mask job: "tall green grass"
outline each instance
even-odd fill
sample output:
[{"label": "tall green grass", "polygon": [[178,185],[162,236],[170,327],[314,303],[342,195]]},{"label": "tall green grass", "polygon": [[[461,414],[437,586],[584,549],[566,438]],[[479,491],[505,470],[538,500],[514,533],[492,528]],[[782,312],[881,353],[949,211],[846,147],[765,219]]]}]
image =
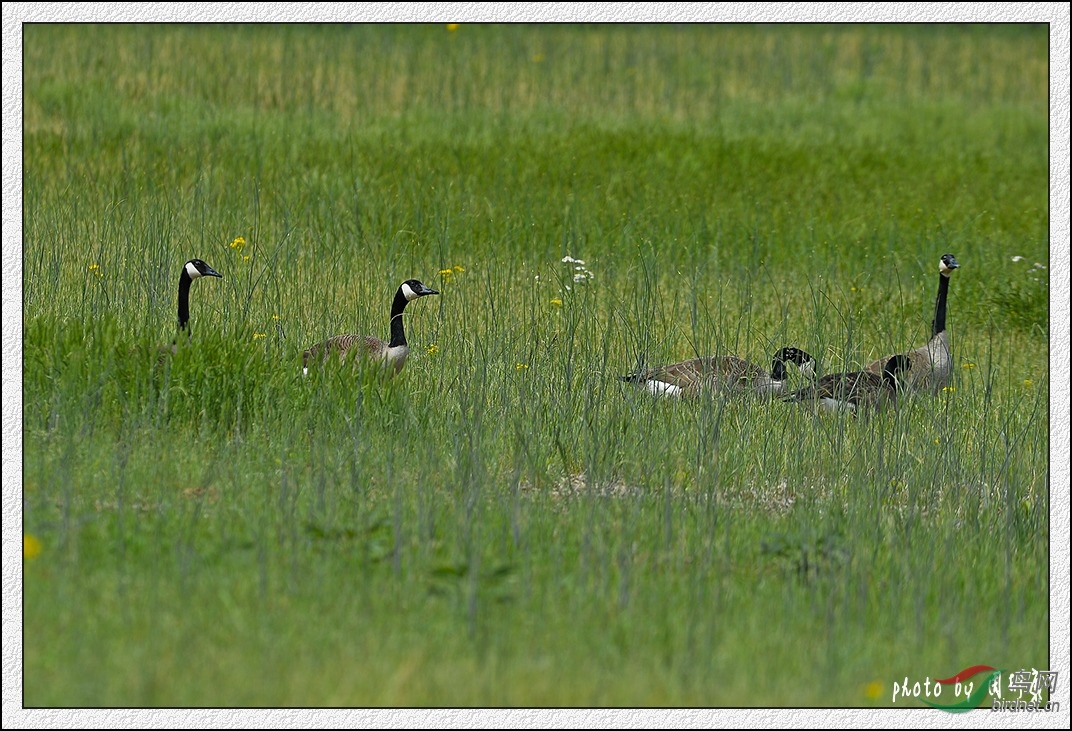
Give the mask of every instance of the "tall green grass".
[{"label": "tall green grass", "polygon": [[[465,26],[39,25],[25,27],[24,360],[24,528],[43,548],[24,564],[24,703],[28,706],[889,706],[894,681],[948,676],[974,663],[1012,669],[1049,667],[1047,36],[1044,26]],[[788,404],[708,397],[694,403],[655,401],[615,380],[635,364],[733,352],[764,362],[783,343],[806,347],[829,373],[922,344],[929,336],[940,255],[949,251],[963,264],[951,282],[950,327],[957,376],[949,390],[867,418],[820,418]],[[392,292],[410,276],[442,291],[405,310],[412,357],[398,379],[331,366],[300,377],[302,348],[341,331],[385,335]],[[175,278],[194,255],[225,275],[192,286],[192,343],[161,363],[155,347],[175,337]],[[584,261],[592,279],[577,283],[567,255]]]}]

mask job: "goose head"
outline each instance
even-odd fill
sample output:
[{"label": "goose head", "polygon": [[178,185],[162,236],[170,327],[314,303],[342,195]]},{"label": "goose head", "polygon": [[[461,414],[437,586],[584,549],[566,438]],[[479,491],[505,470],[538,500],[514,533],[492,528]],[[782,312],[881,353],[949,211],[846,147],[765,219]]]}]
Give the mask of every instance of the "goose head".
[{"label": "goose head", "polygon": [[948,278],[954,270],[959,268],[959,265],[954,255],[950,254],[945,254],[940,258],[939,267],[940,274]]},{"label": "goose head", "polygon": [[223,276],[201,259],[195,258],[188,261],[185,265],[184,269],[185,275],[191,279],[195,279],[204,276],[222,277]]},{"label": "goose head", "polygon": [[412,301],[423,296],[440,294],[439,292],[428,287],[418,280],[414,279],[410,279],[402,283],[399,289],[407,302]]},{"label": "goose head", "polygon": [[785,380],[786,374],[785,364],[791,362],[796,364],[802,375],[810,379],[815,375],[814,358],[807,352],[795,347],[783,347],[774,356],[772,367],[772,379],[777,380]]},{"label": "goose head", "polygon": [[900,375],[911,369],[912,363],[908,355],[904,354],[899,354],[890,358],[885,365],[883,371],[883,385],[888,387],[895,388],[900,384]]}]

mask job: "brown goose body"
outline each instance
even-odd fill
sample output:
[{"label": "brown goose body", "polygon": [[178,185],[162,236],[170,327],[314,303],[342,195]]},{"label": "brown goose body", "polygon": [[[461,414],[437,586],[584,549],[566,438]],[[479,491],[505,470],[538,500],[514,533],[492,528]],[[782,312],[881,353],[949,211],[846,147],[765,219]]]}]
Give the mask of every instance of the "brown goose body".
[{"label": "brown goose body", "polygon": [[906,385],[906,376],[913,367],[912,359],[906,354],[899,354],[889,358],[883,368],[881,375],[867,370],[828,374],[820,378],[816,383],[786,395],[783,400],[789,402],[812,402],[826,410],[852,412],[864,408],[878,408],[896,400],[898,388]]},{"label": "brown goose body", "polygon": [[310,362],[319,360],[326,360],[333,355],[341,360],[348,358],[359,358],[374,362],[383,362],[392,367],[396,373],[402,370],[410,350],[408,344],[403,344],[392,349],[388,342],[375,337],[350,334],[345,334],[329,338],[308,348],[303,354],[303,368],[307,369]]},{"label": "brown goose body", "polygon": [[402,370],[410,351],[405,334],[402,315],[408,302],[423,296],[440,294],[439,292],[425,286],[418,280],[412,279],[404,282],[399,286],[392,304],[390,327],[391,336],[389,342],[372,336],[348,334],[334,336],[315,344],[303,352],[303,374],[307,374],[310,363],[326,361],[333,355],[340,359],[363,360],[384,365],[389,373],[396,374]]},{"label": "brown goose body", "polygon": [[[949,385],[952,375],[952,361],[946,328],[947,303],[949,280],[952,272],[960,267],[953,254],[945,254],[940,258],[939,271],[940,275],[931,338],[926,344],[905,354],[911,360],[911,368],[904,377],[904,385],[910,390],[936,392]],[[864,370],[881,376],[887,363],[893,356],[884,356],[868,364]]]},{"label": "brown goose body", "polygon": [[727,393],[754,393],[764,395],[772,395],[784,391],[786,374],[785,363],[796,362],[803,370],[811,371],[813,360],[809,354],[796,348],[783,348],[774,356],[771,373],[752,362],[734,355],[701,357],[652,368],[639,368],[630,374],[618,378],[623,381],[635,383],[645,388],[655,395],[664,395],[684,397],[696,397],[705,390]]}]

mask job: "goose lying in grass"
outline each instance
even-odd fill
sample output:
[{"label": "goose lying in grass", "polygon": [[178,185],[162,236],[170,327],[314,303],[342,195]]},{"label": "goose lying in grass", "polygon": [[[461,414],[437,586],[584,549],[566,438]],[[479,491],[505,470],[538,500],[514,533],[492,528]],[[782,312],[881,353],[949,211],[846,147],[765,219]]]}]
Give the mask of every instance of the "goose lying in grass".
[{"label": "goose lying in grass", "polygon": [[423,296],[438,295],[439,292],[426,286],[418,280],[411,279],[402,283],[396,292],[391,309],[390,330],[390,340],[386,342],[376,337],[348,334],[331,337],[312,346],[303,352],[303,375],[307,375],[310,362],[318,360],[325,361],[332,353],[341,359],[352,358],[361,358],[387,366],[388,373],[397,373],[402,370],[410,350],[405,335],[402,315],[408,303]]},{"label": "goose lying in grass", "polygon": [[783,347],[773,357],[772,368],[769,373],[760,366],[737,356],[715,356],[703,357],[647,369],[641,367],[632,373],[618,377],[621,381],[634,383],[657,395],[665,395],[681,397],[695,397],[706,389],[725,392],[735,392],[771,395],[784,392],[787,373],[786,363],[795,363],[806,376],[814,375],[814,360],[809,353],[794,347]]},{"label": "goose lying in grass", "polygon": [[881,376],[868,370],[828,374],[819,379],[816,383],[785,395],[782,400],[789,402],[812,402],[826,410],[853,412],[862,408],[877,408],[895,400],[898,392],[903,386],[904,374],[913,368],[911,358],[903,353],[891,357],[887,360]]}]

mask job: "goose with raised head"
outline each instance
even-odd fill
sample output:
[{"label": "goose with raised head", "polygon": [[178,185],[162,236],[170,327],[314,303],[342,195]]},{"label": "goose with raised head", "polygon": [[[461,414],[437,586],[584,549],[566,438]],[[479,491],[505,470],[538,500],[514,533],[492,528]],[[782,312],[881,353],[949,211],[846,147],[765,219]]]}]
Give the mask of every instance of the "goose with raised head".
[{"label": "goose with raised head", "polygon": [[784,391],[788,373],[786,363],[795,363],[804,375],[811,377],[814,373],[814,359],[810,354],[796,347],[783,347],[775,353],[769,373],[760,366],[738,356],[707,356],[652,368],[639,367],[632,373],[618,377],[621,381],[634,383],[657,395],[665,395],[681,397],[695,397],[705,390],[773,395]]},{"label": "goose with raised head", "polygon": [[905,373],[910,373],[913,366],[911,358],[905,354],[898,354],[887,359],[880,376],[868,370],[834,373],[823,376],[816,383],[785,395],[782,400],[788,402],[812,402],[826,410],[835,411],[855,412],[858,408],[876,408],[896,400],[897,393],[905,385]]},{"label": "goose with raised head", "polygon": [[[947,301],[950,277],[960,266],[953,254],[943,254],[939,262],[939,283],[931,336],[930,340],[924,345],[906,354],[912,362],[911,369],[904,379],[908,389],[928,391],[936,393],[949,384],[952,374],[952,362],[946,329]],[[893,356],[885,356],[874,361],[867,365],[865,370],[877,374],[883,373],[884,367]]]},{"label": "goose with raised head", "polygon": [[397,373],[402,370],[410,351],[406,338],[402,316],[407,305],[412,301],[424,296],[440,294],[439,292],[426,286],[418,280],[410,279],[402,283],[397,290],[392,304],[390,323],[390,338],[387,342],[377,337],[347,334],[331,337],[312,346],[303,352],[303,375],[307,375],[310,363],[319,360],[327,360],[332,353],[342,360],[348,357],[361,358],[387,366],[389,373]]},{"label": "goose with raised head", "polygon": [[[189,299],[191,286],[194,280],[204,276],[222,278],[222,275],[204,261],[197,257],[186,262],[180,272],[178,290],[178,335],[185,334],[190,340],[191,330],[189,324],[190,319],[189,308]],[[178,346],[178,336],[177,335],[169,347],[161,346],[161,352],[176,353]]]}]

